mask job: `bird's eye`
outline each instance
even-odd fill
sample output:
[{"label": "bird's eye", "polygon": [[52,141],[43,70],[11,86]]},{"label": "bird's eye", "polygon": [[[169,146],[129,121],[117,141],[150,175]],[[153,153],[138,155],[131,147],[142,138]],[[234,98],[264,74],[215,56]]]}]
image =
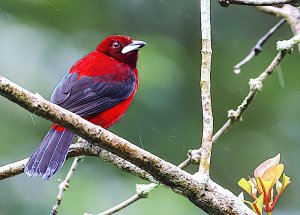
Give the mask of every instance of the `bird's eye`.
[{"label": "bird's eye", "polygon": [[116,49],[120,47],[120,43],[118,42],[113,42],[112,47]]}]

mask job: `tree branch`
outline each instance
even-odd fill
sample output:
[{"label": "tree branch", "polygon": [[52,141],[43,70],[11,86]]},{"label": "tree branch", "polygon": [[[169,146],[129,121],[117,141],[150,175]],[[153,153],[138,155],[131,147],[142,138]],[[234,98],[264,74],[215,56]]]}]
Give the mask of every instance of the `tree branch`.
[{"label": "tree branch", "polygon": [[[144,198],[140,196],[142,195],[136,194],[134,195],[128,199],[117,205],[103,212],[97,215],[110,215],[119,211],[123,209],[137,201],[141,199],[142,198]],[[92,215],[90,214],[84,214],[87,215]]]},{"label": "tree branch", "polygon": [[[136,166],[125,160],[105,150],[98,146],[88,143],[85,139],[80,138],[75,144],[72,144],[69,150],[68,157],[69,158],[86,155],[89,156],[93,156],[101,158],[105,161],[111,162],[120,169],[126,172],[130,173],[150,182],[154,182],[157,183],[152,176],[148,173],[142,170]],[[26,159],[5,165],[5,166],[0,167],[0,180],[15,176],[24,172],[24,168],[29,158]]]},{"label": "tree branch", "polygon": [[246,109],[249,107],[257,93],[262,90],[263,84],[263,83],[268,76],[272,74],[274,70],[279,64],[286,54],[288,50],[284,50],[279,52],[272,62],[264,72],[258,77],[254,79],[250,79],[249,83],[250,87],[250,90],[248,94],[244,99],[242,103],[238,106],[236,110],[229,110],[228,113],[228,118],[229,118],[223,126],[218,131],[214,136],[213,141],[214,141],[220,136],[230,129],[231,126],[236,122],[240,121],[241,118]]},{"label": "tree branch", "polygon": [[[150,184],[145,185],[143,184],[137,184],[136,187],[136,194],[119,204],[97,215],[110,215],[119,211],[123,209],[137,201],[144,198],[147,198],[149,194],[157,185],[152,183]],[[91,214],[85,213],[84,215],[93,215]]]},{"label": "tree branch", "polygon": [[89,141],[126,160],[152,175],[159,182],[175,190],[182,195],[186,197],[197,206],[209,213],[220,214],[254,214],[248,207],[229,191],[216,184],[208,178],[205,182],[199,180],[202,176],[195,177],[166,161],[138,147],[108,131],[85,120],[75,114],[47,101],[37,94],[33,94],[8,80],[0,75],[0,94],[20,105],[26,109],[53,122],[61,125],[69,129]]},{"label": "tree branch", "polygon": [[227,7],[233,4],[241,5],[258,6],[268,6],[284,4],[290,4],[300,2],[297,0],[218,0],[221,6],[226,7]]},{"label": "tree branch", "polygon": [[297,35],[288,40],[280,41],[277,42],[277,50],[283,51],[286,50],[292,51],[293,47],[294,45],[295,47],[295,45],[300,43],[300,34]]},{"label": "tree branch", "polygon": [[75,158],[66,177],[60,184],[58,188],[59,188],[59,190],[58,194],[56,198],[56,202],[52,209],[50,213],[50,215],[57,215],[59,206],[60,206],[62,198],[64,193],[67,189],[69,186],[70,181],[73,174],[78,165],[78,163],[84,158],[81,156],[79,157],[75,157]]},{"label": "tree branch", "polygon": [[257,6],[256,8],[261,11],[267,13],[271,15],[279,16],[285,18],[289,15],[287,12],[288,11],[283,10],[282,7],[268,6]]},{"label": "tree branch", "polygon": [[199,170],[200,173],[209,175],[211,154],[212,148],[213,124],[212,106],[211,99],[211,91],[210,93],[211,83],[210,79],[211,71],[211,60],[212,56],[211,39],[211,34],[210,11],[210,0],[200,0],[201,8],[201,22],[202,44],[202,48],[201,52],[202,56],[201,69],[201,78],[200,82],[202,105],[203,125],[201,151]]},{"label": "tree branch", "polygon": [[[300,33],[300,9],[299,7],[295,7],[291,5],[284,5],[281,7],[266,6],[262,6],[256,7],[256,8],[261,11],[272,15],[279,16],[286,19],[286,20],[290,26],[294,35],[299,35]],[[300,44],[298,44],[298,49],[300,54]]]},{"label": "tree branch", "polygon": [[269,30],[264,36],[260,38],[254,47],[252,48],[250,53],[240,62],[234,66],[234,72],[238,74],[241,70],[241,66],[245,65],[248,62],[255,56],[259,55],[259,53],[263,50],[263,46],[264,44],[274,33],[286,20],[285,19],[281,19],[278,23]]},{"label": "tree branch", "polygon": [[248,108],[256,94],[260,91],[262,90],[264,80],[270,75],[272,74],[274,70],[279,64],[286,54],[288,52],[285,50],[279,52],[272,62],[264,72],[258,77],[254,79],[250,79],[249,83],[250,87],[250,90],[248,94],[245,98],[243,102],[238,107],[236,110],[230,110],[228,113],[228,117],[229,117],[231,121],[236,121],[240,120],[242,115],[247,108]]},{"label": "tree branch", "polygon": [[25,158],[25,159],[15,162],[5,165],[1,167],[0,168],[0,180],[1,180],[23,173],[24,171],[25,166],[29,159],[30,158]]}]

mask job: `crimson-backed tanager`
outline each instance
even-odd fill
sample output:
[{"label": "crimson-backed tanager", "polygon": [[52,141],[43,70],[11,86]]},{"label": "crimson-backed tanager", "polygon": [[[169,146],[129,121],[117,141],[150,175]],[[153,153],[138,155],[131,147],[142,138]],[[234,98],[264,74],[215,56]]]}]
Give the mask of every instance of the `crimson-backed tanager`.
[{"label": "crimson-backed tanager", "polygon": [[[142,41],[133,40],[130,36],[114,35],[106,38],[97,46],[96,50],[91,52],[73,65],[68,73],[62,79],[55,89],[51,97],[50,101],[106,129],[118,121],[124,114],[128,108],[134,97],[138,86],[138,72],[136,65],[138,58],[138,50],[147,44]],[[40,176],[44,179],[49,179],[62,167],[75,134],[67,129],[56,124],[53,124],[50,130],[31,156],[25,167],[26,174],[31,177]]]}]

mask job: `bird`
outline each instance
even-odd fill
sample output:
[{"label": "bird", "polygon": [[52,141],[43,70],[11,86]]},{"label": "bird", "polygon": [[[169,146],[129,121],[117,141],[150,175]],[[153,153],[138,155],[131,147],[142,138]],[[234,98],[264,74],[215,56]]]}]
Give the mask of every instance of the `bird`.
[{"label": "bird", "polygon": [[[74,113],[87,120],[106,129],[114,124],[125,114],[135,95],[139,84],[138,77],[138,71],[136,67],[140,47],[141,48],[147,44],[143,41],[135,40],[130,36],[118,35],[113,35],[107,37],[99,43],[95,50],[91,52],[75,63],[55,88],[50,99],[51,102]],[[30,157],[24,169],[25,173],[30,177],[34,177],[39,176],[46,180],[50,179],[62,166],[65,161],[70,146],[75,136],[73,132],[59,125],[54,123],[46,135]]]}]

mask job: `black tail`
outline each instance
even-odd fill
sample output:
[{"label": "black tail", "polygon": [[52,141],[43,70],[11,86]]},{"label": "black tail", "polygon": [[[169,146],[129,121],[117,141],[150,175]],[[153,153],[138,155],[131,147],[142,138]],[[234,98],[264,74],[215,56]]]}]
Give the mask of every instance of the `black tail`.
[{"label": "black tail", "polygon": [[33,177],[40,176],[44,179],[47,180],[55,174],[62,166],[66,158],[68,151],[70,145],[73,139],[74,135],[71,131],[65,130],[61,131],[57,131],[52,128],[51,129],[44,138],[40,144],[33,153],[25,167],[25,172],[28,176]]}]

